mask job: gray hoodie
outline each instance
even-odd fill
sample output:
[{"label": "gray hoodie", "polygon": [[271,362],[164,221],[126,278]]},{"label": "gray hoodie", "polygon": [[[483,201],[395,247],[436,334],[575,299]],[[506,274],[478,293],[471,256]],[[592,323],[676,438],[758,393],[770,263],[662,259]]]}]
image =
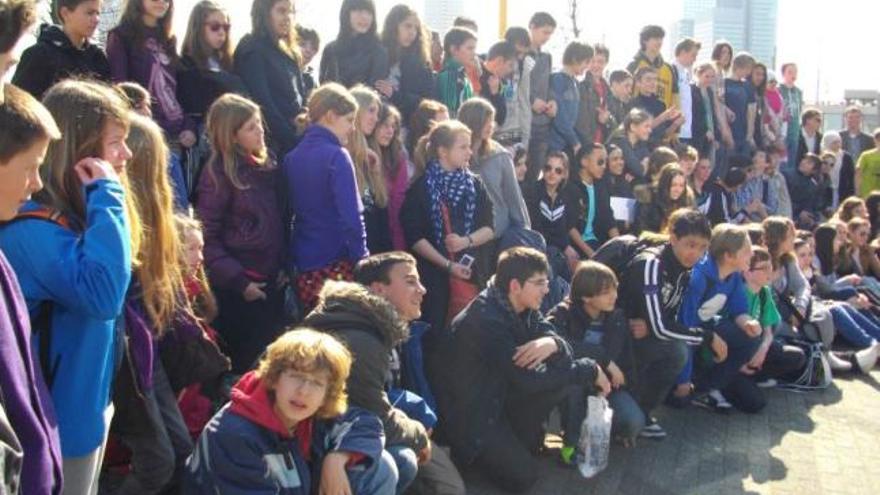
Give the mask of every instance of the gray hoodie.
[{"label": "gray hoodie", "polygon": [[494,214],[494,232],[496,238],[501,238],[509,227],[530,228],[530,221],[526,205],[516,178],[512,156],[505,148],[492,140],[489,152],[483,157],[474,157],[474,162],[470,169],[479,175],[485,186],[493,206]]}]

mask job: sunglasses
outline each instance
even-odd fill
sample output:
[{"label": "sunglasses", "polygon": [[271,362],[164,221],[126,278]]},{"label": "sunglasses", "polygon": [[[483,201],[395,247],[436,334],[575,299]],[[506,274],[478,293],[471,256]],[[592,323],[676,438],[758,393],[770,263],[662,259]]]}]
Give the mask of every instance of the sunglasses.
[{"label": "sunglasses", "polygon": [[551,171],[558,175],[560,175],[564,174],[564,168],[560,167],[555,167],[548,165],[544,167],[544,171],[547,172],[551,172]]},{"label": "sunglasses", "polygon": [[231,27],[230,23],[224,23],[215,22],[207,24],[208,29],[213,32],[218,32],[222,30],[228,33]]}]

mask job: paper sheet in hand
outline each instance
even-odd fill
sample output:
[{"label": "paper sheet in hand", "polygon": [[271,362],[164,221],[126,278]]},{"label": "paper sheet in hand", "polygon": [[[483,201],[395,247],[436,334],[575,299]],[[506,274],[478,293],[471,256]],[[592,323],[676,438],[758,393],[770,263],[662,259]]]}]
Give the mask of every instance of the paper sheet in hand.
[{"label": "paper sheet in hand", "polygon": [[636,200],[631,198],[617,197],[610,197],[610,203],[615,220],[633,223],[635,218]]}]

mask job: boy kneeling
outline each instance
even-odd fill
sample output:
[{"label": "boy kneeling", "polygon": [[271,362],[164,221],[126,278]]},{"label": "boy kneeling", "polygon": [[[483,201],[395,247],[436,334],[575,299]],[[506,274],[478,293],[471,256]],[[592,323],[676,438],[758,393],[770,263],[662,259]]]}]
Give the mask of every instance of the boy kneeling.
[{"label": "boy kneeling", "polygon": [[285,333],[269,346],[257,370],[246,373],[233,388],[230,402],[215,415],[202,433],[193,454],[187,461],[185,493],[216,494],[271,492],[280,494],[305,495],[318,492],[311,487],[318,482],[322,493],[393,494],[397,479],[394,461],[383,450],[383,429],[378,418],[363,410],[351,408],[346,411],[347,401],[345,385],[351,364],[351,355],[340,342],[328,335],[308,329],[298,329]]}]

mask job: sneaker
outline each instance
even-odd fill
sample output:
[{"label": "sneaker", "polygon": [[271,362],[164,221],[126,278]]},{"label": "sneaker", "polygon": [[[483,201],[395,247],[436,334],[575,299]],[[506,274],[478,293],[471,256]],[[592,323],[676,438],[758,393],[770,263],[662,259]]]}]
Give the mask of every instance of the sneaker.
[{"label": "sneaker", "polygon": [[854,370],[864,374],[869,373],[875,365],[878,359],[878,351],[880,348],[877,344],[875,344],[867,348],[854,353],[852,362]]},{"label": "sneaker", "polygon": [[776,380],[772,378],[768,378],[768,379],[761,381],[757,382],[756,385],[760,388],[773,388],[777,386],[777,382]]},{"label": "sneaker", "polygon": [[694,398],[692,402],[695,406],[702,407],[715,412],[722,413],[727,413],[731,411],[733,406],[726,399],[718,390],[712,390],[712,391]]},{"label": "sneaker", "polygon": [[854,353],[850,352],[825,351],[825,356],[828,361],[831,368],[832,372],[847,372],[852,371],[853,366],[852,363],[852,358]]},{"label": "sneaker", "polygon": [[656,439],[661,439],[666,438],[667,432],[657,423],[656,419],[652,418],[649,424],[644,427],[639,434],[639,437],[645,438]]},{"label": "sneaker", "polygon": [[576,452],[575,447],[571,446],[563,446],[560,450],[560,461],[563,465],[568,466],[573,466],[575,463],[575,456]]}]

